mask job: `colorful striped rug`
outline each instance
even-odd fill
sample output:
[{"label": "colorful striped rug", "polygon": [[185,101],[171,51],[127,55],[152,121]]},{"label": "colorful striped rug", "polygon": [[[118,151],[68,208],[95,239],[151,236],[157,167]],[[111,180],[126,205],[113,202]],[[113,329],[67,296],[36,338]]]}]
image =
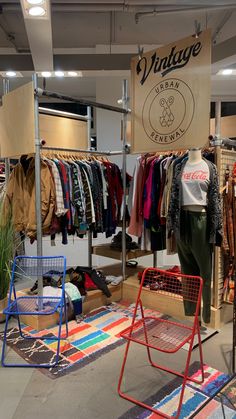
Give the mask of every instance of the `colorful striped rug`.
[{"label": "colorful striped rug", "polygon": [[[198,385],[192,382],[187,384],[185,391],[183,405],[180,417],[180,419],[194,418],[199,419],[219,419],[224,418],[231,419],[236,418],[236,412],[229,400],[225,400],[222,408],[220,397],[216,397],[210,401],[209,398],[218,392],[216,391],[229,379],[229,375],[223,373],[205,364],[204,369],[204,373],[205,379],[203,385]],[[181,389],[181,378],[175,378],[155,394],[145,400],[145,403],[153,407],[170,416],[175,416]],[[147,410],[142,409],[141,407],[135,406],[125,413],[118,419],[156,419],[160,417]],[[201,377],[201,372],[199,368],[199,362],[194,362],[190,368],[190,373],[193,378]],[[196,416],[195,413],[208,399],[209,401],[203,409]]]},{"label": "colorful striped rug", "polygon": [[[120,303],[113,303],[108,306],[104,306],[91,312],[78,324],[74,321],[69,321],[69,335],[67,339],[61,341],[60,354],[60,360],[57,366],[49,369],[41,369],[42,373],[49,375],[52,378],[56,378],[83,367],[99,357],[126,342],[120,336],[120,332],[125,328],[129,326],[131,322],[134,308],[134,304],[127,303],[123,301]],[[8,343],[10,347],[29,363],[52,363],[56,353],[57,341],[51,340],[27,340],[20,337],[18,328],[13,328],[8,330]],[[40,332],[40,333],[29,326],[23,326],[23,331],[31,335],[35,334],[53,337],[57,334],[58,327],[47,329]],[[145,309],[145,314],[161,317],[161,313],[153,310]],[[62,337],[65,336],[65,326],[63,326],[63,332]],[[3,333],[0,333],[0,338],[3,339]],[[138,319],[141,313],[138,313]]]}]

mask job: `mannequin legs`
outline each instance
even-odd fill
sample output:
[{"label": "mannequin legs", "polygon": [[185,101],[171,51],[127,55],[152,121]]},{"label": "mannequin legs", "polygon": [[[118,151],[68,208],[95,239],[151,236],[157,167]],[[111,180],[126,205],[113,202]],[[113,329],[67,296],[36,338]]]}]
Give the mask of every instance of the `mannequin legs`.
[{"label": "mannequin legs", "polygon": [[[203,306],[202,317],[205,323],[210,323],[211,292],[212,259],[212,247],[209,243],[207,235],[207,217],[206,213],[202,213],[190,211],[182,211],[181,216],[181,221],[180,240],[177,241],[177,248],[181,266],[182,273],[192,275],[201,276],[203,279],[203,294],[202,292]],[[195,311],[195,303],[184,301],[185,314],[188,316],[194,315]]]}]

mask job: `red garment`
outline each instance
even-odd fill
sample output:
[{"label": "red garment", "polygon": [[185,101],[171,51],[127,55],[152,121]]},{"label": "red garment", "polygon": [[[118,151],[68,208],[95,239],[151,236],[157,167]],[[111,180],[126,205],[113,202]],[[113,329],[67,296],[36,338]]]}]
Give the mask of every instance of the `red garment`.
[{"label": "red garment", "polygon": [[92,280],[89,274],[85,272],[83,273],[85,280],[85,289],[88,290],[93,290],[98,289],[98,288]]},{"label": "red garment", "polygon": [[119,168],[116,165],[109,162],[104,161],[103,163],[106,168],[106,172],[108,183],[108,193],[111,200],[112,214],[112,221],[117,222],[119,218],[120,208],[122,203],[123,193],[123,189],[121,183]]}]

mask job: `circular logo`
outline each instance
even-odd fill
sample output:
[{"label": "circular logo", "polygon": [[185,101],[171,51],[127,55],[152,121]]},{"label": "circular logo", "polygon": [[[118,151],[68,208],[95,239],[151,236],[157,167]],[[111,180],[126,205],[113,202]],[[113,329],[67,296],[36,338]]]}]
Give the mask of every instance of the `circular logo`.
[{"label": "circular logo", "polygon": [[153,141],[160,144],[172,143],[180,139],[186,132],[191,124],[193,118],[195,106],[193,94],[189,86],[181,80],[174,78],[170,78],[158,83],[149,93],[144,103],[142,114],[142,121],[144,129],[149,138]]}]

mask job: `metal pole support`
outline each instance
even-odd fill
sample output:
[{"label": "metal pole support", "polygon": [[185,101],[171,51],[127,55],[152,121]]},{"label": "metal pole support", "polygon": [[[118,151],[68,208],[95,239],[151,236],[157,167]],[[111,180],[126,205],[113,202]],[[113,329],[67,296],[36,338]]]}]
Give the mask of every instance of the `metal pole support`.
[{"label": "metal pole support", "polygon": [[[6,184],[8,183],[10,175],[10,160],[9,158],[5,158],[5,180]],[[10,84],[9,80],[4,78],[3,81],[3,93],[4,95],[8,93],[9,93],[10,89]]]},{"label": "metal pole support", "polygon": [[[126,177],[127,155],[127,140],[126,136],[127,126],[127,112],[122,114],[122,129],[123,151],[122,175],[123,179],[123,209],[122,232],[122,272],[123,280],[127,279],[126,278]],[[124,110],[128,111],[128,84],[127,80],[123,80],[122,91],[122,106]]]},{"label": "metal pole support", "polygon": [[[38,108],[39,106],[38,101],[38,97],[35,93],[34,98],[34,113],[35,135],[35,192],[36,212],[37,234],[37,256],[42,256],[43,251],[42,250],[42,225],[41,204],[41,168],[40,153],[41,145],[39,129],[39,113]],[[43,280],[42,276],[38,278],[38,296],[43,296]],[[35,91],[38,83],[36,73],[32,77]],[[41,302],[41,300],[38,301]]]},{"label": "metal pole support", "polygon": [[[90,150],[91,146],[91,107],[89,106],[87,106],[87,149]],[[91,268],[92,268],[92,231],[88,230],[88,267]]]}]

